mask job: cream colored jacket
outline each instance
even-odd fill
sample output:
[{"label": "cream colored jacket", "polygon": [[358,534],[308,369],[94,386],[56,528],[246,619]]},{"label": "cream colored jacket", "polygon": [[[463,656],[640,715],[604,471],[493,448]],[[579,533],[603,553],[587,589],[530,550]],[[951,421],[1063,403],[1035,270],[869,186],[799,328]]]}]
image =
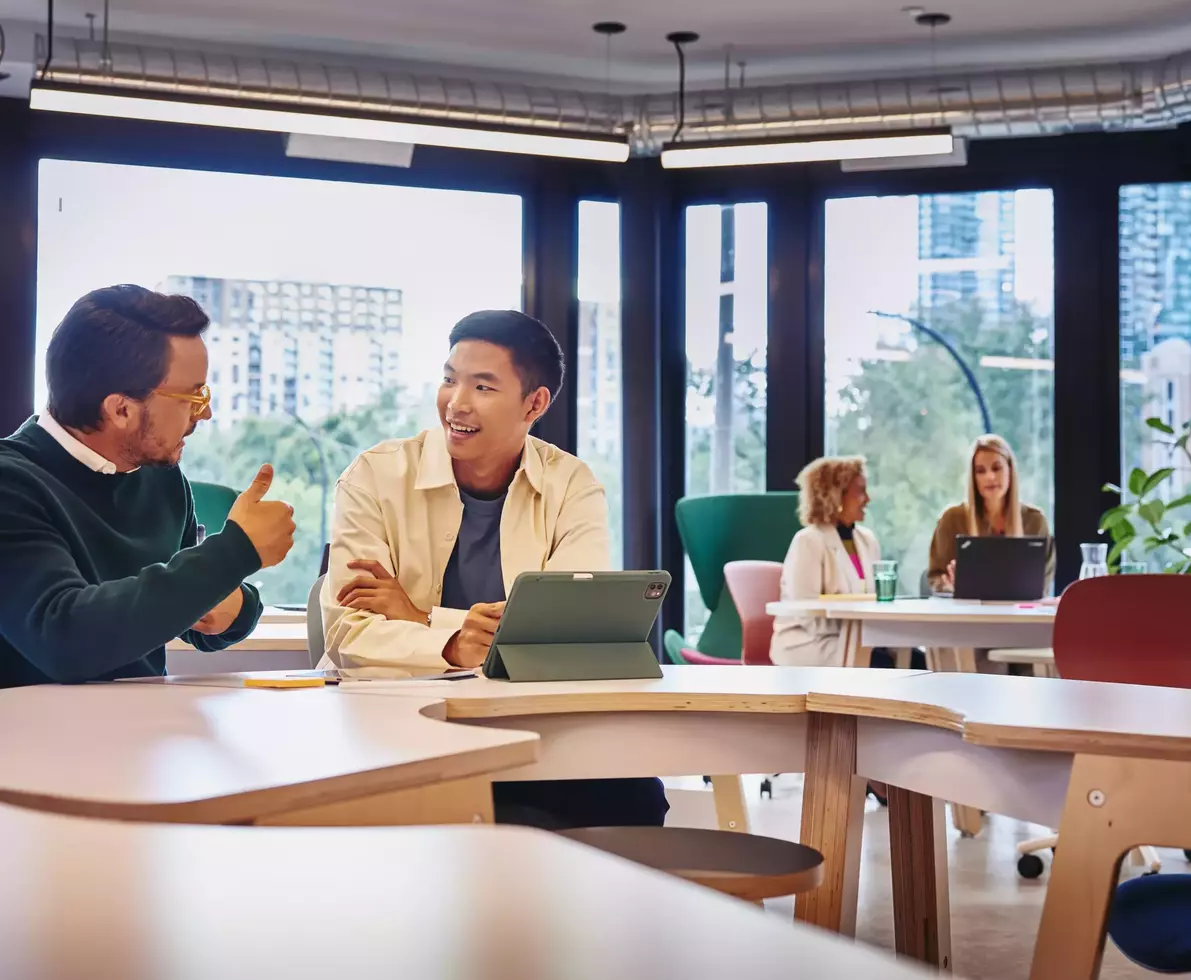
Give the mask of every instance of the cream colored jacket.
[{"label": "cream colored jacket", "polygon": [[[873,590],[873,562],[880,560],[880,550],[874,533],[858,525],[854,527],[853,540],[864,574],[863,580],[859,577],[835,526],[820,525],[803,528],[794,537],[783,565],[780,596],[782,600],[815,599],[824,594],[862,594]],[[770,656],[774,664],[804,666],[844,666],[847,653],[837,620],[806,615],[775,618]]]},{"label": "cream colored jacket", "polygon": [[[387,441],[361,454],[344,473],[337,484],[328,573],[320,597],[328,659],[340,667],[386,666],[446,668],[442,649],[461,626],[467,611],[439,607],[443,578],[462,519],[462,506],[443,432],[438,428],[407,439]],[[507,594],[518,574],[529,570],[602,571],[610,566],[606,494],[586,464],[550,444],[530,437],[508,492],[501,518],[500,541],[502,571]],[[339,607],[335,599],[343,585],[358,573],[345,567],[353,559],[375,559],[395,575],[417,608],[430,611],[431,626],[385,619],[382,615]]]}]

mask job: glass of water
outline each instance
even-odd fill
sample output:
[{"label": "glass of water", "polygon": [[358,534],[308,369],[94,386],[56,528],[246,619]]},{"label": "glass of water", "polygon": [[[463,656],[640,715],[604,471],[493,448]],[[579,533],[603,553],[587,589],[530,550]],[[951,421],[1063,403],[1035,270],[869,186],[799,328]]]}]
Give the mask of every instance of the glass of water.
[{"label": "glass of water", "polygon": [[1119,575],[1138,575],[1147,574],[1148,570],[1148,566],[1146,562],[1129,560],[1121,560],[1119,564]]},{"label": "glass of water", "polygon": [[896,597],[898,585],[898,562],[894,560],[881,560],[873,563],[873,572],[875,589],[877,600],[882,602],[893,601]]}]

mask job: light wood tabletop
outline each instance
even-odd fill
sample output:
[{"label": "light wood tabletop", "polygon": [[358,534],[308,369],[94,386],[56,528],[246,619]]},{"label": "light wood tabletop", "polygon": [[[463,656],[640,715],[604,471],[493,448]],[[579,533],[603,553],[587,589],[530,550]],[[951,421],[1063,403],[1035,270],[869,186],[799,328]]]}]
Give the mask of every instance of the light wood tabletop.
[{"label": "light wood tabletop", "polygon": [[517,683],[478,676],[464,680],[434,681],[378,679],[342,684],[338,690],[347,693],[425,697],[431,693],[445,700],[448,719],[487,718],[592,712],[683,712],[804,714],[807,694],[823,688],[841,695],[880,694],[900,679],[925,673],[921,671],[861,671],[845,668],[791,668],[764,666],[665,665],[660,679]]},{"label": "light wood tabletop", "polygon": [[911,963],[815,929],[791,926],[753,906],[544,832],[508,827],[425,827],[376,830],[279,829],[132,825],[0,809],[0,975],[9,980],[253,980],[261,978],[368,980],[596,980],[719,979],[737,974],[755,980],[785,980],[794,972],[824,980],[914,980],[928,975]]},{"label": "light wood tabletop", "polygon": [[58,812],[132,820],[216,823],[253,821],[380,793],[480,776],[534,761],[538,738],[533,733],[493,730],[445,723],[440,698],[415,699],[401,712],[379,699],[339,697],[331,690],[250,690],[145,683],[30,687],[0,691],[0,800]]}]

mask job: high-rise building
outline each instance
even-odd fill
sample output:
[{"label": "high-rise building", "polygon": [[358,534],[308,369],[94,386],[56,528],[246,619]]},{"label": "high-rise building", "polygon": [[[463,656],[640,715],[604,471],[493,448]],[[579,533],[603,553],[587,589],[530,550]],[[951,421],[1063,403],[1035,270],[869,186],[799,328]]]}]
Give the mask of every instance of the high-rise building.
[{"label": "high-rise building", "polygon": [[621,377],[620,310],[619,303],[584,300],[579,303],[578,324],[578,356],[576,361],[589,375],[578,384],[579,416],[592,421],[578,433],[579,443],[578,455],[583,458],[594,458],[619,454],[621,437]]},{"label": "high-rise building", "polygon": [[1164,341],[1178,339],[1191,340],[1191,182],[1126,186],[1121,189],[1119,210],[1120,232],[1120,322],[1122,367],[1138,367],[1142,357]]},{"label": "high-rise building", "polygon": [[244,418],[279,414],[296,415],[307,421],[316,421],[331,413],[355,409],[376,401],[384,389],[397,384],[403,323],[403,297],[400,289],[288,281],[239,280],[190,276],[170,276],[163,289],[192,296],[205,310],[213,321],[207,335],[213,420],[221,428]]},{"label": "high-rise building", "polygon": [[918,200],[919,304],[924,315],[958,301],[977,300],[986,317],[1011,314],[1016,300],[1015,263],[1015,194],[1008,192],[922,195]]}]

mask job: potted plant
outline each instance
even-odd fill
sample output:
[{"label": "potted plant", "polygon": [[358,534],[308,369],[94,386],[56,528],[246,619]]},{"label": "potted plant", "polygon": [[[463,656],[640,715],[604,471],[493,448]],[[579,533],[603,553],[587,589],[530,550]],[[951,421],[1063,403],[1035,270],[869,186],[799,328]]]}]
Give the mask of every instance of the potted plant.
[{"label": "potted plant", "polygon": [[[1124,554],[1132,553],[1167,572],[1178,574],[1191,573],[1191,521],[1175,512],[1191,505],[1191,492],[1167,501],[1159,493],[1177,471],[1175,467],[1165,466],[1148,473],[1140,467],[1131,470],[1125,489],[1106,483],[1102,489],[1120,495],[1121,503],[1105,512],[1100,520],[1100,532],[1109,532],[1114,542],[1108,557],[1109,565],[1117,565]],[[1159,418],[1146,418],[1146,426],[1155,432],[1155,441],[1168,449],[1171,458],[1182,455],[1191,466],[1188,444],[1191,439],[1191,421],[1183,423],[1180,433]]]}]

